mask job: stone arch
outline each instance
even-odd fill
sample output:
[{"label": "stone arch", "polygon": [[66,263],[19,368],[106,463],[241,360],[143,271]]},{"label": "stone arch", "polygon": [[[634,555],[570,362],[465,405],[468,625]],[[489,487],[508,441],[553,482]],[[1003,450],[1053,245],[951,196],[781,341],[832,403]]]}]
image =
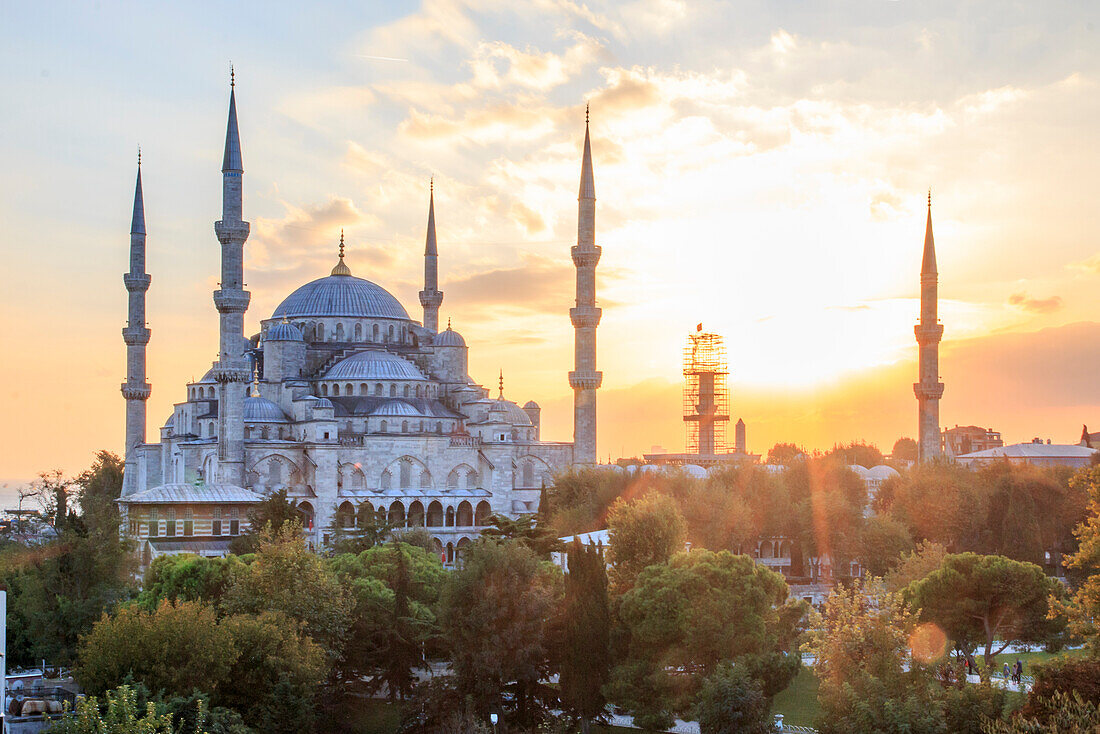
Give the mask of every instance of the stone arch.
[{"label": "stone arch", "polygon": [[317,341],[325,341],[325,334],[324,336],[325,328],[324,323],[317,323],[316,328],[316,337]]},{"label": "stone arch", "polygon": [[433,485],[431,473],[426,469],[421,471],[419,479],[419,487],[422,489],[430,489]]},{"label": "stone arch", "polygon": [[408,433],[408,422],[407,420],[403,420],[401,426],[402,426],[401,431],[404,435]]},{"label": "stone arch", "polygon": [[308,501],[302,500],[297,506],[297,510],[302,523],[303,530],[312,530],[315,516],[315,512],[312,504]]},{"label": "stone arch", "polygon": [[380,477],[380,488],[383,490],[387,490],[391,489],[392,483],[392,476],[389,470],[384,470]]},{"label": "stone arch", "polygon": [[347,529],[355,527],[356,510],[350,501],[346,501],[341,504],[337,510],[337,527]]},{"label": "stone arch", "polygon": [[276,453],[270,453],[257,460],[249,470],[266,479],[262,483],[270,491],[285,486],[296,484],[294,480],[297,476],[299,471],[297,464],[292,460],[284,455]]},{"label": "stone arch", "polygon": [[354,395],[353,385],[350,383],[345,384],[345,395],[350,396]]},{"label": "stone arch", "polygon": [[354,341],[362,341],[363,331],[362,324],[357,322],[354,327]]},{"label": "stone arch", "polygon": [[460,562],[471,543],[470,539],[466,537],[461,537],[458,542],[455,549],[455,562]]},{"label": "stone arch", "polygon": [[446,563],[454,563],[455,557],[455,547],[453,542],[448,542],[446,548]]},{"label": "stone arch", "polygon": [[478,482],[478,475],[476,471],[471,468],[465,475],[465,489],[473,489],[477,488]]},{"label": "stone arch", "polygon": [[442,527],[444,523],[444,514],[442,504],[437,500],[430,503],[427,510],[426,523],[428,527]]},{"label": "stone arch", "polygon": [[216,454],[213,451],[205,455],[203,459],[201,472],[203,481],[209,484],[214,482],[217,464]]},{"label": "stone arch", "polygon": [[426,465],[420,460],[410,455],[403,455],[389,464],[386,469],[392,477],[398,478],[398,487],[405,489],[413,488],[413,471],[417,472],[416,476],[428,470]]},{"label": "stone arch", "polygon": [[423,527],[425,523],[425,511],[422,503],[418,500],[414,500],[409,507],[407,517],[407,525],[410,527]]},{"label": "stone arch", "polygon": [[400,528],[405,526],[405,509],[401,502],[395,500],[389,507],[387,519],[391,526]]},{"label": "stone arch", "polygon": [[472,472],[476,473],[470,465],[465,463],[461,463],[453,468],[449,474],[447,480],[447,487],[451,489],[457,489],[462,481]]},{"label": "stone arch", "polygon": [[339,383],[334,383],[332,387],[332,396],[340,396],[341,387],[340,387]]},{"label": "stone arch", "polygon": [[383,396],[383,387],[381,383],[376,383],[374,389],[374,396]]},{"label": "stone arch", "polygon": [[365,396],[369,395],[369,386],[365,383],[361,383],[359,387],[359,396]]},{"label": "stone arch", "polygon": [[473,516],[473,508],[469,501],[463,500],[458,507],[456,517],[456,527],[470,527],[474,525]]},{"label": "stone arch", "polygon": [[765,540],[759,544],[759,557],[762,559],[768,559],[773,557],[773,551],[771,541]]},{"label": "stone arch", "polygon": [[444,558],[444,548],[441,539],[437,537],[433,537],[432,540],[433,548],[437,556]]},{"label": "stone arch", "polygon": [[407,383],[403,387],[403,397],[408,398],[410,397],[410,387]]},{"label": "stone arch", "polygon": [[321,395],[327,397],[328,395],[328,387],[327,383],[322,383],[320,387],[321,387]]},{"label": "stone arch", "polygon": [[335,340],[338,342],[343,342],[345,339],[345,329],[343,323],[337,323],[335,329]]},{"label": "stone arch", "polygon": [[488,502],[483,500],[478,503],[475,512],[474,522],[475,526],[485,526],[489,524],[489,518],[492,513],[491,507]]},{"label": "stone arch", "polygon": [[358,507],[356,515],[357,525],[360,529],[365,528],[373,522],[374,518],[374,509],[369,502],[365,502]]},{"label": "stone arch", "polygon": [[372,327],[372,341],[377,342],[379,339],[379,326],[376,322]]},{"label": "stone arch", "polygon": [[453,506],[449,506],[446,508],[445,521],[445,527],[455,527],[455,510]]},{"label": "stone arch", "polygon": [[392,397],[397,397],[397,386],[394,384],[390,384],[389,391],[389,396]]},{"label": "stone arch", "polygon": [[[528,454],[520,458],[521,464],[521,468],[522,482],[520,486],[524,488],[536,488],[538,485],[538,480],[546,481],[548,476],[552,476],[552,469],[544,460],[539,457],[532,454]],[[547,482],[548,486],[553,482]],[[527,473],[530,468],[530,475]]]}]

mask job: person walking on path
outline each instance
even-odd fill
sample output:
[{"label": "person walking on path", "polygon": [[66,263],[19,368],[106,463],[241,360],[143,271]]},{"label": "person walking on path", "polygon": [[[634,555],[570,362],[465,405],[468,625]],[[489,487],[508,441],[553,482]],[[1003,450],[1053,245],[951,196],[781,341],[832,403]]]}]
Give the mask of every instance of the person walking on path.
[{"label": "person walking on path", "polygon": [[1021,659],[1017,659],[1015,666],[1015,682],[1019,685],[1022,681],[1022,677],[1023,667]]},{"label": "person walking on path", "polygon": [[1010,680],[1010,669],[1009,665],[1006,660],[1003,665],[1003,674],[1006,681]]}]

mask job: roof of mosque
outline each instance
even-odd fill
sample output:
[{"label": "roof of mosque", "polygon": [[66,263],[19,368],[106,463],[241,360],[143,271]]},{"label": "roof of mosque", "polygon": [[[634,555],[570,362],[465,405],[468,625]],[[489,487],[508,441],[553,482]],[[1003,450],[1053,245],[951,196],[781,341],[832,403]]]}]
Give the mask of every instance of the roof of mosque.
[{"label": "roof of mosque", "polygon": [[391,416],[414,417],[421,417],[421,412],[408,403],[397,400],[388,400],[369,414],[373,416]]},{"label": "roof of mosque", "polygon": [[263,501],[263,497],[255,492],[234,485],[214,484],[210,485],[204,484],[195,485],[180,483],[157,486],[120,498],[117,502],[133,504],[152,504],[189,502],[204,503],[251,503]]},{"label": "roof of mosque", "polygon": [[278,322],[267,329],[264,337],[265,341],[303,341],[303,334],[297,327],[292,324],[285,322]]},{"label": "roof of mosque", "polygon": [[315,280],[300,287],[284,300],[273,313],[273,318],[285,317],[300,318],[335,317],[409,319],[408,313],[396,298],[382,287],[370,281],[349,275],[336,274]]},{"label": "roof of mosque", "polygon": [[459,333],[449,327],[445,330],[437,334],[433,341],[435,346],[440,346],[463,347],[467,346],[465,340]]},{"label": "roof of mosque", "polygon": [[288,418],[279,406],[275,403],[262,397],[254,396],[245,399],[243,415],[243,419],[248,422],[288,422]]},{"label": "roof of mosque", "polygon": [[380,380],[413,380],[422,381],[427,379],[411,362],[395,354],[380,350],[366,350],[347,357],[333,365],[321,379]]}]

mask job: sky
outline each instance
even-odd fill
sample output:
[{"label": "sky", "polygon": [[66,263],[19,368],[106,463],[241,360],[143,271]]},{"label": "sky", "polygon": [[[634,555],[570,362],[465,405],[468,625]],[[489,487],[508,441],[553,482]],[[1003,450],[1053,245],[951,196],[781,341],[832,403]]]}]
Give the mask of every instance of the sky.
[{"label": "sky", "polygon": [[682,447],[680,351],[698,322],[727,340],[733,418],[746,420],[749,449],[762,454],[778,440],[818,449],[857,439],[889,447],[916,430],[914,337],[927,192],[931,188],[943,322],[941,423],[992,427],[1012,443],[1037,437],[1075,443],[1085,422],[1100,425],[1100,224],[1094,214],[1100,190],[1100,6],[1094,3],[933,0],[744,1],[423,0],[419,3],[7,3],[0,5],[0,222],[4,277],[0,295],[0,482],[22,482],[47,469],[79,472],[100,448],[119,451],[123,438],[125,272],[137,147],[141,144],[148,237],[150,438],[216,356],[217,318],[212,302],[220,254],[211,223],[220,215],[220,171],[231,62],[234,66],[245,175],[246,282],[253,296],[245,327],[252,332],[294,288],[331,270],[343,227],[352,272],[387,287],[418,318],[429,179],[434,175],[443,303],[441,313],[469,342],[471,376],[489,386],[503,369],[506,397],[543,405],[543,438],[571,440],[572,264],[585,103],[590,104],[597,203],[599,326],[599,454],[613,458]]}]

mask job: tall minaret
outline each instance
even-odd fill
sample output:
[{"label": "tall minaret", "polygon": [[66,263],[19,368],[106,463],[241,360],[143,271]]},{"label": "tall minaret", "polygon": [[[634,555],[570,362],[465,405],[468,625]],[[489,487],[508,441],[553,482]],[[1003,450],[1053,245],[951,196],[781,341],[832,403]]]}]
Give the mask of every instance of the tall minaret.
[{"label": "tall minaret", "polygon": [[595,306],[595,269],[601,257],[601,248],[595,244],[595,193],[588,119],[588,109],[586,105],[586,125],[579,195],[577,245],[570,249],[576,272],[576,306],[570,310],[570,317],[575,329],[575,369],[569,373],[569,382],[574,391],[574,464],[596,464],[596,391],[602,384],[602,373],[596,370],[596,331],[603,310]]},{"label": "tall minaret", "polygon": [[931,215],[931,194],[929,190],[926,228],[920,281],[921,287],[921,301],[920,322],[914,329],[919,348],[919,382],[914,384],[914,391],[918,401],[918,431],[919,461],[933,460],[941,455],[941,437],[939,423],[939,402],[944,390],[944,385],[939,379],[938,356],[938,346],[942,338],[943,328],[938,319],[938,278]]},{"label": "tall minaret", "polygon": [[243,319],[250,300],[250,293],[243,289],[243,247],[249,233],[249,223],[242,220],[242,179],[243,173],[235,98],[235,79],[231,72],[231,93],[222,171],[223,175],[223,211],[221,220],[215,222],[214,228],[221,247],[221,287],[213,293],[214,302],[220,315],[220,333],[219,360],[213,364],[213,375],[218,384],[218,463],[215,483],[244,486],[244,440],[243,405],[251,375],[250,365],[247,353],[248,343],[243,332]]},{"label": "tall minaret", "polygon": [[137,467],[137,447],[146,441],[146,402],[151,392],[151,386],[146,380],[146,346],[150,338],[150,330],[146,327],[145,296],[152,278],[146,273],[146,234],[141,174],[141,157],[139,149],[137,174],[130,239],[130,269],[123,277],[128,296],[128,324],[122,332],[127,348],[127,381],[120,387],[126,402],[125,460],[122,491],[123,497],[139,491]]},{"label": "tall minaret", "polygon": [[424,258],[424,289],[418,295],[423,308],[423,324],[425,328],[433,332],[438,332],[438,318],[439,308],[443,299],[443,292],[438,290],[438,258],[434,206],[434,177],[430,183],[430,199]]}]

